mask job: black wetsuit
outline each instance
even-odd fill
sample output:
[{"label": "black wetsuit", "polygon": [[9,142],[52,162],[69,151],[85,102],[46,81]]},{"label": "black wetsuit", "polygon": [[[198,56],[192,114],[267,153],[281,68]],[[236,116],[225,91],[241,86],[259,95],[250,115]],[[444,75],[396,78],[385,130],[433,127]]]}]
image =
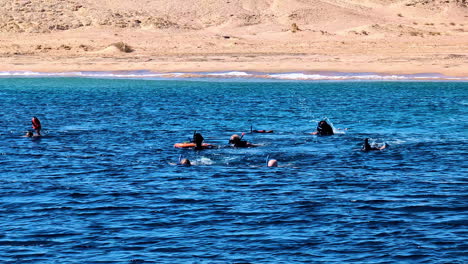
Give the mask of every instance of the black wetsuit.
[{"label": "black wetsuit", "polygon": [[251,146],[249,145],[251,144],[246,141],[240,139],[240,138],[237,138],[229,140],[229,144],[230,144],[234,147],[238,147],[240,148],[247,147]]},{"label": "black wetsuit", "polygon": [[367,151],[374,150],[366,140],[363,146],[362,151]]},{"label": "black wetsuit", "polygon": [[317,129],[317,134],[320,135],[324,136],[329,135],[334,135],[333,129],[332,128],[329,124],[325,122],[322,122],[318,124]]},{"label": "black wetsuit", "polygon": [[364,151],[379,150],[381,149],[379,148],[373,147],[369,144],[367,138],[364,142],[363,148],[360,150]]},{"label": "black wetsuit", "polygon": [[247,141],[239,140],[241,141],[238,141],[234,143],[234,147],[248,147],[248,145],[249,145]]},{"label": "black wetsuit", "polygon": [[203,149],[202,143],[204,140],[203,136],[199,133],[195,133],[193,137],[193,141],[196,145],[195,149]]}]

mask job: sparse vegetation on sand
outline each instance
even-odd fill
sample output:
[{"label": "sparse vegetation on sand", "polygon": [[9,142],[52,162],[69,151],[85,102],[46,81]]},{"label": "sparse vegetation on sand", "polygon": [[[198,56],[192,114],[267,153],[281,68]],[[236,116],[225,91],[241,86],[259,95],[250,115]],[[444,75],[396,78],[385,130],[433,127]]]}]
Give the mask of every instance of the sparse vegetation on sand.
[{"label": "sparse vegetation on sand", "polygon": [[465,54],[468,41],[468,0],[316,0],[312,1],[298,0],[279,1],[269,0],[228,0],[224,1],[204,0],[191,1],[183,0],[105,0],[0,0],[0,70],[40,70],[53,71],[143,69],[158,71],[221,71],[225,70],[256,71],[305,71],[310,70],[398,72],[437,72],[468,77],[466,60],[440,57],[449,51],[454,54]]},{"label": "sparse vegetation on sand", "polygon": [[117,48],[120,51],[125,53],[129,53],[134,51],[134,49],[130,46],[127,44],[123,42],[117,42],[112,44],[109,46]]},{"label": "sparse vegetation on sand", "polygon": [[296,23],[292,23],[291,27],[291,31],[294,33],[298,32],[296,31],[301,31],[301,30],[297,25]]}]

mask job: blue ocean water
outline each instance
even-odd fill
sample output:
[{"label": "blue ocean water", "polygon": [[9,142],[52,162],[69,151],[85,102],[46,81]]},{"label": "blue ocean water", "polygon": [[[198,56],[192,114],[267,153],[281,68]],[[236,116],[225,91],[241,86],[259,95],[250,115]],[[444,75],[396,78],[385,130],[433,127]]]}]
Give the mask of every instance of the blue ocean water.
[{"label": "blue ocean water", "polygon": [[[68,78],[2,78],[0,82],[0,218],[0,263],[467,263],[468,234],[467,150],[468,82],[316,82],[252,80],[131,80]],[[215,149],[199,151],[176,149],[174,143],[187,141],[195,130],[203,134],[206,142],[220,146]],[[311,135],[319,121],[326,116],[338,132],[334,136],[322,137]],[[247,141],[260,145],[256,148],[236,149],[226,147],[229,136],[244,133]],[[42,121],[44,137],[39,138],[20,137],[31,128],[30,119],[35,115]],[[383,151],[363,152],[359,150],[365,137],[378,144],[386,143],[390,146]],[[183,167],[174,165],[181,155],[190,159],[195,166]],[[265,167],[267,156],[278,160],[280,168]],[[275,130],[273,134],[250,134],[251,125],[254,129]]]}]

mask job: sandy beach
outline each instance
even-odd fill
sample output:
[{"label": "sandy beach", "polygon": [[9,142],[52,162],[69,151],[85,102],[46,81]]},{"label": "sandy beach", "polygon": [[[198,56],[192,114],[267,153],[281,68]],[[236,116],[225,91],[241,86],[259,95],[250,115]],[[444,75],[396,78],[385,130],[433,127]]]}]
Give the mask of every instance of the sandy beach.
[{"label": "sandy beach", "polygon": [[357,1],[353,0],[288,1],[268,0],[189,1],[185,0],[163,1],[150,1],[136,0],[131,2],[120,0],[94,1],[54,1],[1,0],[0,29],[0,71],[27,71],[50,72],[147,70],[158,72],[249,71],[266,72],[303,72],[316,71],[369,72],[395,74],[434,73],[462,77],[468,77],[468,2],[464,0],[439,1],[417,0],[392,1],[378,0]]}]

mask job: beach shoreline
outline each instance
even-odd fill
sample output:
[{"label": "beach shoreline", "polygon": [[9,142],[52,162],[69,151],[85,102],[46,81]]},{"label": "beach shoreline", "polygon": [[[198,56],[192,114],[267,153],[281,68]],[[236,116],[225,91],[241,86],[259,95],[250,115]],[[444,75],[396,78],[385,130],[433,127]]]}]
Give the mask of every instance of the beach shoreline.
[{"label": "beach shoreline", "polygon": [[188,72],[157,72],[145,70],[129,70],[127,71],[81,71],[59,72],[12,71],[0,71],[0,78],[93,78],[116,79],[134,79],[157,80],[222,80],[227,81],[231,80],[242,81],[331,81],[445,81],[468,82],[468,77],[455,77],[432,73],[412,74],[385,74],[370,72],[358,73],[327,71],[313,71],[303,72],[299,71],[275,72],[230,71]]},{"label": "beach shoreline", "polygon": [[[182,72],[187,73],[210,72],[224,72],[237,71],[248,72],[279,73],[300,72],[304,73],[317,72],[370,73],[385,75],[435,74],[443,75],[449,77],[459,77],[464,78],[468,77],[468,70],[465,63],[457,65],[458,61],[449,59],[435,65],[424,65],[420,62],[411,59],[398,61],[394,63],[388,62],[379,62],[382,58],[361,57],[353,56],[341,57],[344,62],[335,62],[327,58],[314,55],[303,55],[289,54],[260,56],[251,54],[221,55],[208,56],[203,54],[190,55],[162,56],[139,56],[107,57],[62,57],[25,55],[17,55],[0,58],[3,63],[0,66],[0,72],[32,71],[45,73],[58,72],[96,71],[100,72],[135,71],[148,71],[160,73],[169,73]],[[431,60],[431,58],[420,58],[420,60]],[[451,67],[445,65],[452,65]]]}]

